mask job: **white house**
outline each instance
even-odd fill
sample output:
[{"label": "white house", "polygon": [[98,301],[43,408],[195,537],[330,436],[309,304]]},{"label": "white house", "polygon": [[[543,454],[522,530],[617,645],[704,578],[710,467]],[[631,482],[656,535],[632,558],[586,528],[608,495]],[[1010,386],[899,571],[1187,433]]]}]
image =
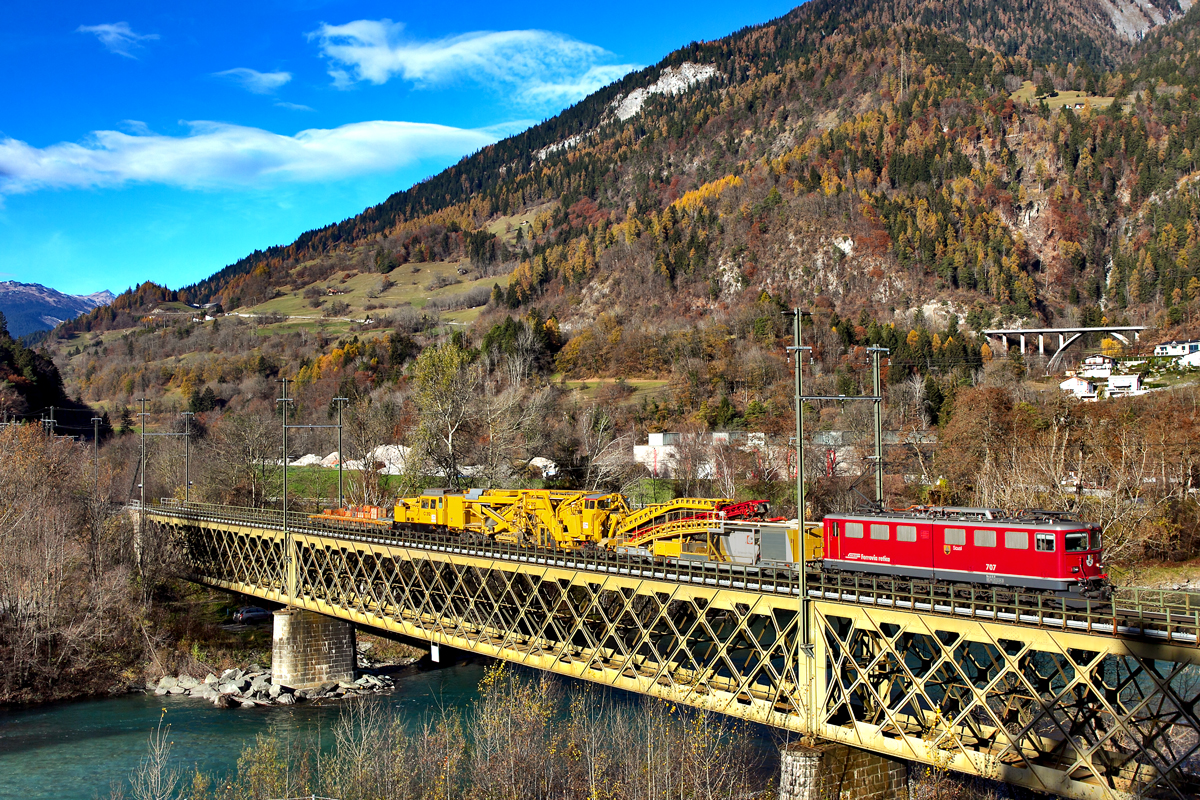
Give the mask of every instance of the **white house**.
[{"label": "white house", "polygon": [[656,477],[672,477],[678,468],[681,457],[698,459],[700,463],[695,464],[696,477],[709,479],[717,475],[717,469],[715,447],[727,445],[743,451],[769,453],[765,433],[755,432],[733,431],[693,434],[671,433],[649,433],[647,445],[634,445],[634,462],[643,465]]},{"label": "white house", "polygon": [[1136,395],[1143,393],[1140,373],[1130,375],[1113,375],[1109,377],[1108,382],[1107,393],[1109,397],[1119,397]]},{"label": "white house", "polygon": [[1191,353],[1178,359],[1177,363],[1179,366],[1190,367],[1200,367],[1200,351]]},{"label": "white house", "polygon": [[1084,360],[1076,374],[1079,378],[1108,378],[1114,370],[1116,365],[1116,360],[1111,357],[1097,354],[1088,357]]},{"label": "white house", "polygon": [[1096,384],[1080,377],[1072,377],[1065,380],[1060,383],[1060,389],[1073,394],[1078,398],[1082,400],[1095,400],[1097,396],[1097,389]]},{"label": "white house", "polygon": [[1200,341],[1178,341],[1174,340],[1169,342],[1163,343],[1155,346],[1154,353],[1155,356],[1185,356],[1193,353],[1200,352]]}]

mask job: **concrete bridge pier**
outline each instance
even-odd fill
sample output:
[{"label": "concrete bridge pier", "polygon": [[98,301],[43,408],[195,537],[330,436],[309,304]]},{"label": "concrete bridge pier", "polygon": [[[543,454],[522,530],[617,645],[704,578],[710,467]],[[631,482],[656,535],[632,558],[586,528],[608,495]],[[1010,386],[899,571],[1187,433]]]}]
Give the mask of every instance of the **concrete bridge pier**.
[{"label": "concrete bridge pier", "polygon": [[834,743],[824,743],[814,748],[792,743],[780,750],[781,761],[778,800],[893,800],[909,797],[907,763],[893,760],[878,754]]},{"label": "concrete bridge pier", "polygon": [[272,682],[296,689],[313,688],[325,683],[354,680],[357,655],[354,624],[302,609],[288,607],[273,614]]}]

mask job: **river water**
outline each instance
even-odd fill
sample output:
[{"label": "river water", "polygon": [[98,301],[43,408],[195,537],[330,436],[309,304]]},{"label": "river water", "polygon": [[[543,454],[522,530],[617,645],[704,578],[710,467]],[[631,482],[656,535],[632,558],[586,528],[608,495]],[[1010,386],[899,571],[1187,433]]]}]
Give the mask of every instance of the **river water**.
[{"label": "river water", "polygon": [[[0,798],[18,800],[91,800],[108,795],[113,781],[125,781],[147,751],[147,738],[166,708],[165,722],[171,725],[172,760],[187,773],[196,768],[218,776],[234,770],[240,751],[258,735],[273,730],[283,735],[307,736],[330,730],[336,721],[342,704],[281,706],[268,708],[217,710],[211,704],[187,698],[136,694],[115,698],[46,705],[27,709],[0,709]],[[418,720],[439,707],[466,707],[475,697],[485,666],[468,662],[425,671],[414,667],[396,674],[396,690],[381,697],[384,703],[409,720]]]}]

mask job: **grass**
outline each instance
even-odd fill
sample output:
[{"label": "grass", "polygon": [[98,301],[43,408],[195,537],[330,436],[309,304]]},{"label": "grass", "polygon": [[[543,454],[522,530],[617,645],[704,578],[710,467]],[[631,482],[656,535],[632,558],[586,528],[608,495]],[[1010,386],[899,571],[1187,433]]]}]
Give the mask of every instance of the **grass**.
[{"label": "grass", "polygon": [[[490,288],[493,284],[506,282],[507,276],[495,276],[464,280],[458,270],[470,268],[466,261],[450,262],[421,262],[402,265],[386,276],[375,273],[352,273],[343,281],[341,272],[326,281],[313,284],[324,291],[333,288],[342,293],[334,295],[322,294],[322,307],[313,308],[303,294],[304,286],[299,286],[287,293],[255,306],[237,309],[241,314],[277,314],[292,318],[285,322],[263,327],[272,332],[290,330],[337,330],[334,325],[349,325],[348,320],[361,320],[369,315],[376,318],[386,315],[394,309],[407,306],[418,309],[426,307],[431,299],[448,297],[466,292],[480,285]],[[445,312],[443,316],[457,322],[470,322],[479,316],[481,308]],[[324,309],[334,302],[345,302],[350,308],[338,319],[324,318]],[[373,298],[367,296],[385,277],[395,284]],[[451,284],[433,289],[428,288],[433,282],[453,280]],[[367,305],[379,306],[368,311]]]},{"label": "grass", "polygon": [[[1111,104],[1115,98],[1111,96],[1094,96],[1085,92],[1071,91],[1058,92],[1057,96],[1045,98],[1047,103],[1052,109],[1061,108],[1064,104],[1068,104],[1073,108],[1076,103],[1083,103],[1087,106],[1094,108],[1103,108]],[[1034,104],[1038,101],[1038,91],[1036,85],[1031,81],[1025,80],[1021,88],[1010,95],[1013,99],[1027,103]]]},{"label": "grass", "polygon": [[1200,579],[1200,558],[1185,562],[1147,562],[1124,566],[1110,566],[1108,571],[1113,582],[1119,585],[1132,587],[1163,588],[1174,584]]},{"label": "grass", "polygon": [[[623,379],[605,378],[593,378],[584,380],[562,380],[560,384],[567,388],[578,392],[584,397],[590,399],[596,399],[601,389],[607,386],[613,385]],[[635,391],[623,401],[628,402],[640,401],[642,398],[660,393],[670,382],[666,380],[644,379],[624,379],[625,383]],[[557,376],[553,380],[560,380]]]}]

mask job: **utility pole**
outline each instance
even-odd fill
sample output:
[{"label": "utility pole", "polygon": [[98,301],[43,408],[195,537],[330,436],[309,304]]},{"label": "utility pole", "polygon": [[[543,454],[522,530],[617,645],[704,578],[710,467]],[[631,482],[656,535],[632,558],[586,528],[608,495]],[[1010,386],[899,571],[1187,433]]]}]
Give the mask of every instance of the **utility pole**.
[{"label": "utility pole", "polygon": [[333,402],[337,404],[338,425],[338,508],[344,508],[343,479],[343,428],[342,411],[345,404],[349,402],[349,399],[345,397],[334,397]]},{"label": "utility pole", "polygon": [[54,406],[49,406],[49,431],[52,436],[56,433],[55,408]]},{"label": "utility pole", "polygon": [[805,349],[802,344],[802,325],[804,315],[812,316],[798,307],[793,309],[793,345],[790,349],[794,354],[796,435],[795,433],[797,517],[799,578],[797,649],[795,660],[797,694],[801,694],[800,683],[804,683],[803,695],[805,707],[805,734],[811,735],[813,727],[812,702],[812,663],[806,664],[805,657],[812,658],[814,654],[809,621],[809,600],[807,586],[807,570],[805,522],[806,518],[804,482],[803,417],[803,389],[802,356]]},{"label": "utility pole", "polygon": [[94,417],[90,420],[93,424],[93,428],[94,436],[93,440],[94,448],[94,484],[97,497],[99,494],[99,465],[98,452],[99,430],[99,424],[103,419],[99,417]]},{"label": "utility pole", "polygon": [[874,417],[875,459],[875,497],[878,507],[882,512],[884,499],[883,484],[884,465],[883,458],[882,429],[881,355],[882,353],[889,352],[887,348],[877,347],[870,347],[873,375],[873,393],[876,398],[873,403]]},{"label": "utility pole", "polygon": [[139,486],[140,492],[139,525],[138,534],[135,544],[135,557],[140,577],[143,573],[143,551],[145,531],[146,479],[146,450],[145,445],[146,429],[146,419],[147,415],[146,408],[147,398],[140,398],[136,400],[141,404],[141,411],[139,415],[141,422],[140,451],[140,481]]},{"label": "utility pole", "polygon": [[794,377],[796,432],[795,437],[796,467],[796,483],[798,538],[799,584],[801,599],[800,611],[801,615],[800,648],[807,648],[811,645],[807,611],[807,565],[805,547],[806,500],[804,483],[805,461],[803,445],[803,388],[802,355],[805,348],[802,344],[802,321],[804,316],[812,316],[796,307],[793,311],[793,332],[794,346],[788,349],[794,352]]},{"label": "utility pole", "polygon": [[190,424],[191,418],[195,416],[193,412],[187,411],[181,413],[185,420],[185,504],[190,503]]},{"label": "utility pole", "polygon": [[283,475],[282,488],[282,522],[284,539],[287,550],[287,566],[288,598],[291,603],[295,602],[297,586],[297,574],[295,546],[287,527],[287,472],[288,460],[287,429],[288,407],[292,400],[288,396],[288,384],[292,379],[282,378],[277,380],[282,386],[282,397],[276,401],[282,405],[282,443],[283,447],[282,458]]}]

